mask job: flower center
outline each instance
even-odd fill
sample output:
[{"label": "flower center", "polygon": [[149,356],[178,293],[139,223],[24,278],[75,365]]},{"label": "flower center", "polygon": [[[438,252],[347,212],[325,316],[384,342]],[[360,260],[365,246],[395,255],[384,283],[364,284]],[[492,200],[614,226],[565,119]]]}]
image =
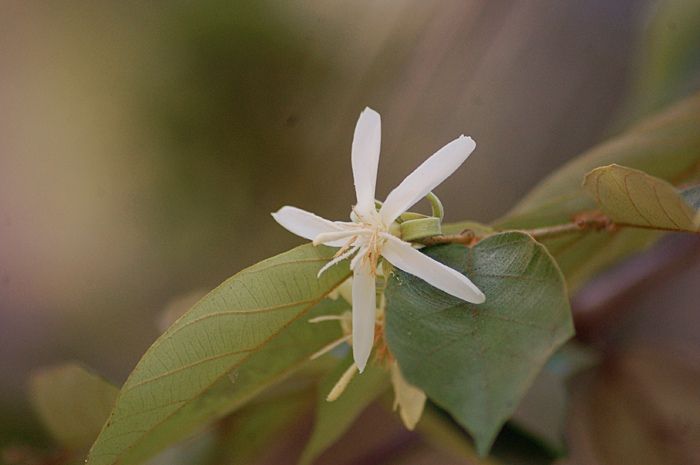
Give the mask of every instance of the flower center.
[{"label": "flower center", "polygon": [[381,234],[388,232],[388,228],[382,220],[378,212],[375,210],[366,215],[360,215],[354,208],[351,217],[354,223],[358,225],[360,230],[364,232],[362,235],[354,236],[339,250],[343,253],[355,244],[359,240],[360,244],[359,254],[353,262],[353,268],[358,259],[369,265],[372,275],[376,276],[378,263],[381,256],[381,251],[386,240]]}]

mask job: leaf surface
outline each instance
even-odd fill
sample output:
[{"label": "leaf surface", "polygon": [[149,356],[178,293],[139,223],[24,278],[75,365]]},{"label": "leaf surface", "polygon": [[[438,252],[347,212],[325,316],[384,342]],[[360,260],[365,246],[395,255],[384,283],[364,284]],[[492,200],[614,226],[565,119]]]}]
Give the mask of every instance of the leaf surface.
[{"label": "leaf surface", "polygon": [[584,188],[595,200],[601,210],[617,224],[669,231],[697,232],[699,228],[695,222],[696,211],[687,203],[679,191],[667,182],[637,170],[613,164],[597,168],[586,175],[584,182]]},{"label": "leaf surface", "polygon": [[[123,386],[112,414],[89,453],[88,465],[140,463],[172,443],[185,437],[206,423],[237,408],[263,389],[278,381],[305,362],[311,354],[339,335],[339,329],[332,326],[313,327],[303,317],[350,274],[347,265],[341,264],[330,269],[319,279],[316,272],[333,256],[334,249],[304,245],[255,265],[235,275],[210,293],[171,326],[146,352]],[[316,314],[338,312],[345,309],[344,304],[339,302],[327,302],[315,308]]]},{"label": "leaf surface", "polygon": [[391,351],[408,381],[424,390],[431,399],[451,414],[474,437],[479,453],[486,454],[503,424],[512,415],[521,399],[550,355],[573,334],[571,315],[563,277],[546,249],[527,235],[519,232],[509,232],[488,237],[471,249],[457,245],[441,246],[424,249],[429,256],[467,275],[486,295],[486,303],[478,305],[470,304],[443,293],[417,278],[397,270],[390,281],[387,291],[386,337]]}]

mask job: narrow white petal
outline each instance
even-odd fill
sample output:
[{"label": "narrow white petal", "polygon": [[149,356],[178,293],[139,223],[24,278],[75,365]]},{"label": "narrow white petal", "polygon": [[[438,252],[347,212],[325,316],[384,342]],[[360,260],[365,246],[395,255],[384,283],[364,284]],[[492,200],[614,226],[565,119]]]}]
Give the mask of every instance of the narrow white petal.
[{"label": "narrow white petal", "polygon": [[388,195],[380,210],[384,224],[391,224],[398,216],[406,211],[446,179],[465,161],[475,148],[476,144],[471,138],[462,135],[442,148],[430,157],[407,177]]},{"label": "narrow white petal", "polygon": [[317,236],[313,239],[314,245],[323,244],[330,245],[330,243],[336,243],[341,242],[343,246],[352,238],[356,236],[356,239],[364,236],[368,236],[372,234],[372,230],[360,227],[360,226],[354,223],[349,224],[340,222],[334,222],[333,224],[339,229],[338,231],[322,233]]},{"label": "narrow white petal", "polygon": [[387,234],[387,241],[382,250],[382,256],[395,266],[404,271],[420,278],[437,288],[452,295],[468,302],[479,304],[485,302],[485,296],[468,278],[457,271],[432,259],[426,255],[411,247],[410,244]]},{"label": "narrow white petal", "polygon": [[352,167],[357,200],[356,208],[359,214],[366,215],[374,209],[375,191],[381,141],[381,122],[380,115],[368,107],[361,113],[356,125],[352,146]]},{"label": "narrow white petal", "polygon": [[353,358],[360,372],[364,370],[372,349],[374,337],[376,306],[376,297],[375,278],[371,273],[369,265],[360,263],[354,270],[352,296],[353,304],[352,315],[353,319],[352,334]]},{"label": "narrow white petal", "polygon": [[339,244],[343,245],[349,241],[352,237],[357,235],[357,233],[353,231],[347,231],[343,231],[325,232],[318,235],[312,240],[314,245],[324,244],[328,245],[335,244]]},{"label": "narrow white petal", "polygon": [[[313,240],[321,234],[342,232],[343,228],[333,222],[320,217],[314,214],[298,208],[289,206],[284,206],[278,211],[272,214],[273,218],[282,226],[291,232],[306,239]],[[336,246],[341,246],[345,243],[344,239],[333,242],[328,242],[327,245]]]}]

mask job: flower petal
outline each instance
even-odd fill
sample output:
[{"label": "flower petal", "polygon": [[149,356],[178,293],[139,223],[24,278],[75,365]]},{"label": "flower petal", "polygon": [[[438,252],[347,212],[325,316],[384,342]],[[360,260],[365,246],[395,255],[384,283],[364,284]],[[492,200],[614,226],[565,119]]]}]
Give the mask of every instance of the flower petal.
[{"label": "flower petal", "polygon": [[372,349],[374,337],[376,308],[376,296],[375,277],[372,275],[369,264],[360,262],[354,271],[352,286],[352,300],[353,304],[352,315],[353,319],[352,334],[352,339],[353,355],[355,363],[358,367],[360,372],[364,370]]},{"label": "flower petal", "polygon": [[485,302],[485,296],[468,278],[457,271],[433,259],[413,248],[410,244],[386,233],[387,240],[382,250],[382,256],[388,260],[391,264],[404,271],[420,278],[437,288],[452,295],[468,302],[479,304]]},{"label": "flower petal", "polygon": [[375,191],[381,140],[381,122],[380,115],[368,107],[361,113],[356,125],[352,146],[352,167],[357,200],[357,212],[361,215],[366,215],[375,209]]},{"label": "flower petal", "polygon": [[435,188],[454,172],[468,157],[477,145],[471,138],[462,135],[439,150],[429,158],[400,183],[387,197],[380,211],[382,218],[386,224],[391,224],[398,216],[406,211]]},{"label": "flower petal", "polygon": [[[327,220],[307,211],[295,207],[285,206],[271,215],[282,226],[291,232],[306,239],[313,240],[320,234],[325,233],[334,233],[343,231],[343,228],[331,221]],[[343,245],[346,241],[345,239],[339,239],[325,244],[338,247]]]},{"label": "flower petal", "polygon": [[405,426],[409,430],[413,430],[420,419],[423,411],[426,399],[426,394],[420,389],[408,383],[402,375],[398,364],[395,360],[391,366],[391,379],[395,393],[394,410],[399,409],[400,416]]},{"label": "flower petal", "polygon": [[327,233],[322,233],[315,237],[313,241],[314,245],[323,244],[329,245],[341,242],[343,245],[353,237],[357,238],[363,236],[371,235],[373,231],[357,227],[359,225],[348,226],[334,222],[335,225],[341,230]]}]

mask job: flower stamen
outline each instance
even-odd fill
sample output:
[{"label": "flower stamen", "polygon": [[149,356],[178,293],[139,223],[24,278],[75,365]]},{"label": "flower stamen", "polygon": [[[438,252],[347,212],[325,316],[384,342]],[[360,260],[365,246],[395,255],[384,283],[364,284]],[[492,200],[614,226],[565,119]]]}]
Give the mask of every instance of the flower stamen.
[{"label": "flower stamen", "polygon": [[349,241],[344,245],[334,254],[334,258],[336,258],[344,254],[354,243],[357,240],[358,236],[356,235],[351,237]]},{"label": "flower stamen", "polygon": [[313,354],[309,357],[310,360],[314,360],[331,351],[345,342],[349,342],[352,336],[349,334],[342,337],[328,344],[318,351]]},{"label": "flower stamen", "polygon": [[326,400],[330,402],[337,400],[342,394],[352,379],[358,372],[358,368],[356,364],[352,363],[349,368],[345,371],[338,381],[331,390],[328,395]]},{"label": "flower stamen", "polygon": [[348,318],[344,315],[323,315],[308,320],[309,323],[317,323],[329,321],[342,321],[347,319]]},{"label": "flower stamen", "polygon": [[333,259],[328,262],[321,268],[317,274],[317,277],[319,277],[327,270],[331,267],[343,260],[350,257],[352,255],[358,250],[359,250],[360,246],[359,245],[352,248],[344,253],[340,255],[336,254]]}]

